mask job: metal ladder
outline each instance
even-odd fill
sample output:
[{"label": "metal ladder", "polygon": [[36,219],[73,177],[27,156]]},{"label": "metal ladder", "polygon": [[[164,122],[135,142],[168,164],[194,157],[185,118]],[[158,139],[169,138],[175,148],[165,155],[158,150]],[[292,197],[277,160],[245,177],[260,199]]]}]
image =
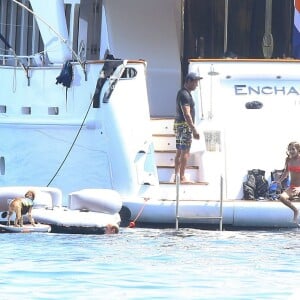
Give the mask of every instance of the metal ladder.
[{"label": "metal ladder", "polygon": [[206,217],[189,217],[179,216],[179,187],[180,185],[179,176],[178,174],[174,175],[176,176],[176,229],[178,232],[179,228],[179,220],[182,219],[214,219],[219,220],[219,230],[222,231],[223,229],[223,178],[224,177],[220,176],[220,201],[219,214],[218,216]]}]

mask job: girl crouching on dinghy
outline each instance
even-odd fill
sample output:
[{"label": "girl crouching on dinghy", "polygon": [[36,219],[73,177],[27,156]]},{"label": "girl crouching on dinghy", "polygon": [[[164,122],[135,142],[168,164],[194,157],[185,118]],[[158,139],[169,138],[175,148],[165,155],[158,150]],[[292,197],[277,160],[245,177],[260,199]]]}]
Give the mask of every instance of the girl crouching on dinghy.
[{"label": "girl crouching on dinghy", "polygon": [[279,184],[286,178],[290,175],[290,186],[285,190],[281,193],[278,199],[292,210],[294,214],[293,220],[297,225],[298,223],[299,210],[296,208],[291,201],[296,197],[298,197],[300,193],[300,144],[297,142],[292,142],[288,144],[287,153],[287,158],[286,158],[284,171],[282,175],[278,180]]}]

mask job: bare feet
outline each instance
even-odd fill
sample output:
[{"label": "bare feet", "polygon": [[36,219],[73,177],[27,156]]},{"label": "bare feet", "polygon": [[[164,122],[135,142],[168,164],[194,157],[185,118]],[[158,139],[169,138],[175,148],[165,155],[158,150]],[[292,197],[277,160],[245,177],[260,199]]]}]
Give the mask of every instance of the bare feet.
[{"label": "bare feet", "polygon": [[[183,184],[190,184],[195,183],[195,182],[189,179],[189,175],[188,178],[184,176],[180,178],[180,183]],[[176,183],[176,179],[177,177],[179,181],[179,176],[178,174],[178,178],[175,174],[174,177],[172,177],[170,182],[172,182]]]},{"label": "bare feet", "polygon": [[294,218],[293,219],[294,223],[298,224],[298,220],[299,212],[297,209],[295,212],[294,210]]},{"label": "bare feet", "polygon": [[184,184],[189,184],[194,183],[194,182],[190,180],[185,177],[182,177],[180,180],[181,183]]}]

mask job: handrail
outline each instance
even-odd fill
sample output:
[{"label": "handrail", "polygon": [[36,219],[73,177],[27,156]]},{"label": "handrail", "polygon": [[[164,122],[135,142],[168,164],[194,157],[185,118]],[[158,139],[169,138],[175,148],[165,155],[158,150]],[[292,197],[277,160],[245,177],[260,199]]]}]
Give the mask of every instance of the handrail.
[{"label": "handrail", "polygon": [[121,64],[117,66],[112,75],[111,75],[106,79],[109,81],[109,85],[103,97],[103,103],[108,103],[110,99],[110,97],[115,87],[122,75],[125,69],[127,64],[127,60],[123,60]]},{"label": "handrail", "polygon": [[[36,57],[32,55],[27,56],[25,55],[17,55],[14,53],[14,55],[8,55],[0,54],[0,66],[7,67],[15,68],[19,66],[25,73],[28,80],[28,87],[29,85],[29,81],[30,77],[29,74],[29,70],[30,68],[38,66],[36,62]],[[23,63],[22,60],[26,60],[26,64]],[[14,52],[13,49],[12,50],[11,48],[12,52]]]},{"label": "handrail", "polygon": [[180,230],[179,229],[179,217],[178,213],[179,207],[179,174],[177,174],[179,173],[175,174],[176,190],[176,231]]},{"label": "handrail", "polygon": [[223,177],[221,174],[220,179],[220,208],[219,219],[220,217],[219,222],[219,230],[222,231],[223,229]]}]

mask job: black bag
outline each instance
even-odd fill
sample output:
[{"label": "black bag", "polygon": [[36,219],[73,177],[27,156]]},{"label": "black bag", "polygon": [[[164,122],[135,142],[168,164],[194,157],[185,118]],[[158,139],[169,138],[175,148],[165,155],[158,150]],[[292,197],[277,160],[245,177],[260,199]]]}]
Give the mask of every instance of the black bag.
[{"label": "black bag", "polygon": [[73,68],[70,60],[67,60],[64,64],[60,74],[57,78],[56,76],[56,84],[61,84],[66,87],[69,88],[70,88],[73,78]]},{"label": "black bag", "polygon": [[248,171],[247,179],[243,184],[244,199],[248,200],[252,200],[260,198],[268,198],[269,184],[265,177],[265,171],[263,170],[257,169],[253,169]]},{"label": "black bag", "polygon": [[244,194],[243,198],[247,200],[254,200],[255,198],[255,179],[254,175],[248,173],[247,180],[247,181],[243,183],[243,190]]}]

